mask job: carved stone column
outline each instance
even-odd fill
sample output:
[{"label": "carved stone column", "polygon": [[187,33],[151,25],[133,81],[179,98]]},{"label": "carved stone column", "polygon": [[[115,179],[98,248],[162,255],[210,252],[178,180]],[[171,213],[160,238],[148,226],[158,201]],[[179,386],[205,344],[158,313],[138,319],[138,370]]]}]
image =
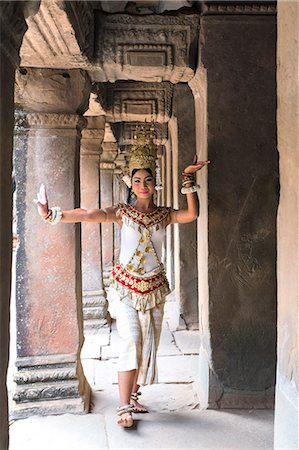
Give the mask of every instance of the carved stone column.
[{"label": "carved stone column", "polygon": [[[119,151],[117,157],[115,160],[115,166],[113,178],[113,201],[115,206],[119,203],[126,203],[127,199],[127,187],[125,183],[122,179],[124,172],[126,164],[126,160],[124,154]],[[120,246],[120,229],[118,225],[114,223],[114,260],[117,260],[119,258]]]},{"label": "carved stone column", "polygon": [[[204,169],[197,172],[197,181],[200,186],[200,214],[197,223],[197,253],[198,275],[198,288],[199,322],[200,346],[199,350],[198,391],[198,395],[201,407],[207,407],[209,400],[209,372],[212,367],[212,361],[210,335],[209,328],[209,296],[208,273],[208,170]],[[199,160],[208,160],[207,123],[207,76],[206,71],[203,67],[199,67],[194,78],[188,83],[194,96],[196,132],[196,153]]]},{"label": "carved stone column", "polygon": [[[170,139],[166,141],[165,148],[166,170],[166,206],[173,207],[173,188],[172,165],[172,152]],[[174,266],[173,257],[174,253],[173,248],[173,226],[168,226],[166,229],[166,265],[167,277],[169,282],[172,289],[174,288]]]},{"label": "carved stone column", "polygon": [[16,94],[18,104],[24,108],[17,120],[15,147],[15,164],[17,191],[17,230],[19,242],[16,259],[17,371],[15,375],[16,389],[13,397],[14,403],[12,413],[13,418],[27,417],[32,414],[59,414],[69,412],[81,413],[88,412],[90,389],[85,378],[80,360],[80,352],[83,341],[82,284],[80,249],[80,224],[61,224],[54,226],[44,223],[39,217],[32,201],[41,182],[46,184],[50,205],[59,205],[63,209],[71,209],[79,206],[79,155],[81,130],[87,121],[79,114],[84,112],[84,106],[89,94],[89,83],[83,72],[78,70],[62,71],[43,69],[33,69],[18,74]]},{"label": "carved stone column", "polygon": [[[102,264],[101,237],[101,232],[99,224],[89,223],[82,223],[82,265],[83,299],[84,331],[87,333],[96,333],[98,329],[106,323],[107,304],[106,295],[103,287]],[[99,116],[97,117],[87,117],[88,123],[87,128],[83,130],[81,142],[80,167],[81,197],[81,207],[88,209],[94,209],[99,208],[100,200],[100,156],[102,152],[101,144],[104,136],[105,122],[105,116]]]},{"label": "carved stone column", "polygon": [[1,300],[0,317],[0,350],[1,354],[0,375],[0,403],[1,407],[0,422],[0,448],[4,450],[8,449],[8,406],[6,381],[9,353],[9,316],[11,281],[12,222],[12,160],[14,113],[14,83],[15,69],[19,64],[19,51],[23,36],[27,28],[24,16],[23,9],[18,2],[2,1],[0,5],[0,117],[0,177],[1,181],[0,192],[0,207],[1,211],[0,220],[0,296]]},{"label": "carved stone column", "polygon": [[[179,325],[186,325],[190,328],[198,328],[198,304],[197,281],[197,234],[196,221],[188,224],[176,224],[174,228],[175,262],[175,285],[177,301],[179,305],[180,321]],[[188,85],[176,85],[174,88],[173,111],[174,117],[169,124],[172,145],[173,157],[173,176],[174,208],[186,208],[186,197],[180,193],[181,183],[181,174],[186,166],[191,163],[196,150],[195,139],[195,126],[194,101],[191,90]]]},{"label": "carved stone column", "polygon": [[[114,205],[113,190],[113,185],[114,171],[116,166],[114,161],[117,155],[117,142],[103,142],[103,151],[100,164],[101,174],[100,176],[101,180],[101,208],[105,208]],[[114,259],[114,228],[112,223],[101,223],[102,235],[102,244],[103,270],[104,284],[107,288],[109,285],[110,274]]]}]

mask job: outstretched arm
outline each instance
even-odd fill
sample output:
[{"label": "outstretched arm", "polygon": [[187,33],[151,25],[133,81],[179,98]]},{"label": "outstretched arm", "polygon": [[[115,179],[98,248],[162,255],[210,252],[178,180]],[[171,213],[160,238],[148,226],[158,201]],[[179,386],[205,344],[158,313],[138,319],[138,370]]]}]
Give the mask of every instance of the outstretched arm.
[{"label": "outstretched arm", "polygon": [[[78,208],[71,210],[65,210],[61,211],[62,214],[60,222],[66,223],[89,222],[118,222],[119,220],[116,215],[116,208],[111,207],[104,209],[95,209],[87,210],[82,208]],[[48,203],[45,186],[42,184],[39,191],[37,195],[37,199],[33,199],[36,204],[40,215],[46,221],[51,212],[49,208]]]},{"label": "outstretched arm", "polygon": [[[187,209],[175,210],[171,212],[170,223],[188,223],[194,221],[198,217],[199,213],[199,204],[197,192],[186,192],[187,202]],[[186,186],[190,185],[190,186],[194,185],[195,187],[194,175],[197,171],[201,169],[210,163],[210,161],[201,161],[197,162],[197,156],[195,155],[193,163],[186,168],[183,173],[183,184],[186,183]],[[186,191],[193,190],[186,188]]]}]

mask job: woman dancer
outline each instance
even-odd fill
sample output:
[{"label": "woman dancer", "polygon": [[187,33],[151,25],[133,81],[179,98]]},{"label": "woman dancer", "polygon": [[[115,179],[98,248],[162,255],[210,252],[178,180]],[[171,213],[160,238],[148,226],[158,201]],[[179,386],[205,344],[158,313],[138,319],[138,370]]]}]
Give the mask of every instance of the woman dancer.
[{"label": "woman dancer", "polygon": [[153,134],[148,135],[144,127],[134,138],[134,143],[130,154],[129,169],[131,190],[136,200],[133,205],[123,203],[104,209],[87,210],[80,208],[62,211],[59,207],[49,208],[44,185],[42,185],[35,201],[39,213],[44,220],[52,224],[83,222],[116,222],[121,229],[121,245],[120,256],[112,271],[112,283],[117,298],[115,307],[117,328],[120,338],[120,346],[118,366],[118,377],[120,404],[117,423],[123,427],[131,427],[133,423],[132,413],[143,413],[148,411],[138,402],[139,386],[157,382],[156,356],[161,332],[165,298],[169,292],[169,288],[161,258],[162,244],[166,226],[171,223],[188,223],[197,219],[199,212],[199,206],[194,174],[210,162],[204,161],[197,162],[197,158],[183,171],[181,192],[187,196],[187,209],[177,211],[167,207],[157,207],[154,202],[157,148],[154,143]]}]

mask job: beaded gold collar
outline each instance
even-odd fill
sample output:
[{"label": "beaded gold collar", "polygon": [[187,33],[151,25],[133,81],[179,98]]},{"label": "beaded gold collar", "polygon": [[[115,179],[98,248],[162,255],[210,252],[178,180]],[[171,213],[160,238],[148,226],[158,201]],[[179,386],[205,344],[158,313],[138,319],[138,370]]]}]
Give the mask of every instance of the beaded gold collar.
[{"label": "beaded gold collar", "polygon": [[120,203],[118,206],[117,214],[121,216],[124,215],[130,219],[134,222],[147,228],[159,223],[168,218],[170,214],[171,208],[167,207],[158,207],[153,211],[148,213],[142,212],[138,210],[129,204]]}]

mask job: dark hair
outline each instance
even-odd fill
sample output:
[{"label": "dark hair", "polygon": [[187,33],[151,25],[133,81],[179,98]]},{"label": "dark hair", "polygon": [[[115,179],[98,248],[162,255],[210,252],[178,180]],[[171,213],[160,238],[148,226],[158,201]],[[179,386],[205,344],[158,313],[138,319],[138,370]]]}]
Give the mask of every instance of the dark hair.
[{"label": "dark hair", "polygon": [[[153,176],[152,172],[150,168],[143,169],[139,169],[137,168],[132,170],[131,179],[135,174],[136,172],[140,170],[146,170],[153,178]],[[131,201],[132,192],[132,188],[130,187],[128,190],[127,203],[130,203]]]},{"label": "dark hair", "polygon": [[145,170],[152,176],[153,176],[152,172],[150,168],[141,169],[135,168],[137,169],[133,169],[132,173],[131,178],[134,176],[137,171],[141,170]]}]

